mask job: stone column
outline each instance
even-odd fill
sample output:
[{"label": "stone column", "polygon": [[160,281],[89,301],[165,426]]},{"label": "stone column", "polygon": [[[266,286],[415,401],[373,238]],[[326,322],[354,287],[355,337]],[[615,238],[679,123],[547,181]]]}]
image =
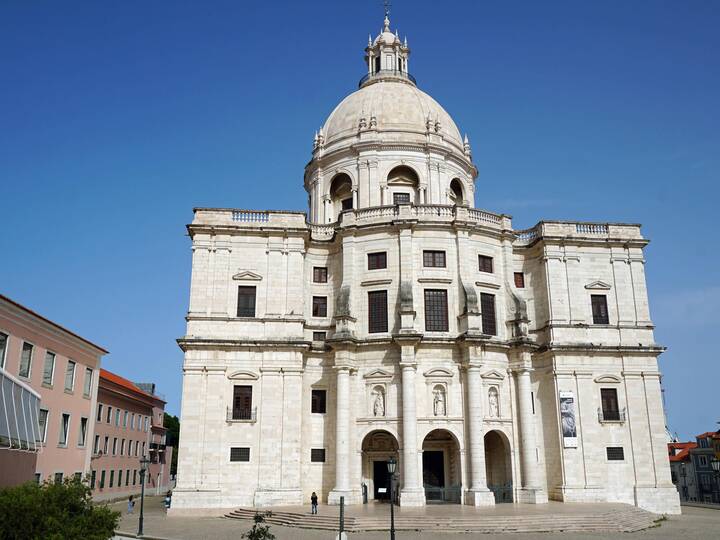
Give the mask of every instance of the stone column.
[{"label": "stone column", "polygon": [[470,487],[465,494],[465,504],[476,506],[487,506],[495,504],[494,494],[487,488],[483,424],[483,399],[482,384],[479,364],[471,363],[467,365],[467,389],[468,407],[467,426],[469,434],[469,443],[471,470]]},{"label": "stone column", "polygon": [[522,469],[522,489],[518,491],[519,502],[528,503],[542,503],[547,502],[547,495],[540,485],[540,481],[538,477],[538,462],[536,454],[537,445],[532,411],[531,394],[532,389],[530,376],[531,368],[526,365],[530,362],[529,353],[523,352],[522,356],[525,366],[516,369],[520,444],[520,453]]},{"label": "stone column", "polygon": [[336,405],[336,438],[335,442],[336,446],[335,452],[336,468],[335,486],[328,496],[328,504],[336,505],[340,503],[340,497],[344,495],[346,504],[354,502],[352,498],[354,494],[350,488],[350,469],[349,465],[350,451],[350,368],[346,366],[336,366],[337,376]]}]

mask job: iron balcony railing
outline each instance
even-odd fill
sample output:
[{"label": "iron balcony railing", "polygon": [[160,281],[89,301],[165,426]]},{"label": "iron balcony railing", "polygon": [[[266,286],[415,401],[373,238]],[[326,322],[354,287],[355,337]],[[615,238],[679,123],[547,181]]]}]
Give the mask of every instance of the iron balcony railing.
[{"label": "iron balcony railing", "polygon": [[603,423],[608,422],[626,422],[626,411],[624,408],[621,410],[612,410],[604,411],[600,406],[598,409],[598,418],[599,422]]},{"label": "iron balcony railing", "polygon": [[376,72],[367,74],[360,79],[358,86],[361,87],[368,81],[372,79],[387,77],[394,77],[408,80],[414,84],[416,84],[416,79],[409,73],[398,70],[381,70]]},{"label": "iron balcony railing", "polygon": [[452,503],[461,504],[461,486],[441,487],[425,486],[424,489],[427,502],[446,503]]},{"label": "iron balcony railing", "polygon": [[239,408],[227,407],[227,422],[256,422],[256,407],[250,408]]}]

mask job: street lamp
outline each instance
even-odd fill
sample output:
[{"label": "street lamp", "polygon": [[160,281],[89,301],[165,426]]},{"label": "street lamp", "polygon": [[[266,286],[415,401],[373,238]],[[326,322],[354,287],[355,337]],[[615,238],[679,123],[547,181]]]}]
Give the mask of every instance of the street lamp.
[{"label": "street lamp", "polygon": [[141,501],[138,532],[138,537],[143,535],[144,504],[144,495],[145,475],[148,469],[150,461],[144,454],[140,460],[141,469],[140,467],[141,491]]},{"label": "street lamp", "polygon": [[390,540],[395,540],[394,513],[394,492],[393,488],[395,471],[396,471],[397,463],[394,457],[391,457],[387,463],[387,469],[390,476],[390,499],[391,509],[390,513],[391,517]]}]

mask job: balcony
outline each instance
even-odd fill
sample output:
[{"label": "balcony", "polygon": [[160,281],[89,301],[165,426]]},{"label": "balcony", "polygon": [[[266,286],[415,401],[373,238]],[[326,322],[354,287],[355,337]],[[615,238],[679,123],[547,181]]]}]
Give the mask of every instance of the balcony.
[{"label": "balcony", "polygon": [[226,414],[226,421],[229,423],[255,423],[257,419],[257,414],[256,416],[257,409],[256,407],[250,408],[237,408],[227,407]]},{"label": "balcony", "polygon": [[397,70],[381,70],[374,73],[368,73],[360,79],[358,86],[360,88],[369,83],[378,80],[391,80],[395,79],[409,82],[416,86],[416,79],[409,73]]},{"label": "balcony", "polygon": [[160,453],[161,452],[165,452],[166,448],[166,444],[162,443],[154,443],[150,442],[149,448],[150,452],[156,452]]},{"label": "balcony", "polygon": [[626,420],[626,410],[624,407],[622,410],[614,411],[603,411],[600,406],[598,409],[598,419],[600,423],[624,423]]}]

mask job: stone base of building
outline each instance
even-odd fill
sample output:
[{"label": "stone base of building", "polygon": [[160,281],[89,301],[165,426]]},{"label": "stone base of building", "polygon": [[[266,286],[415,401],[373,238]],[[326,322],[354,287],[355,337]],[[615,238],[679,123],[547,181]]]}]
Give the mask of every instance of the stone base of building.
[{"label": "stone base of building", "polygon": [[520,488],[516,494],[518,503],[529,504],[544,504],[548,502],[548,496],[545,490],[538,488]]},{"label": "stone base of building", "polygon": [[464,503],[465,505],[476,506],[495,506],[495,495],[489,490],[477,490],[469,489],[465,492]]},{"label": "stone base of building", "polygon": [[167,515],[214,515],[218,513],[222,515],[218,510],[226,506],[230,507],[232,505],[223,505],[222,492],[218,489],[205,489],[177,488],[173,491],[171,508]]},{"label": "stone base of building", "polygon": [[677,489],[673,485],[665,487],[635,487],[635,505],[640,508],[656,513],[661,514],[676,515],[681,513],[680,501]]},{"label": "stone base of building", "polygon": [[340,505],[340,497],[344,497],[344,504],[347,505],[362,504],[362,495],[359,491],[355,490],[333,490],[329,492],[327,504],[330,505]]},{"label": "stone base of building", "polygon": [[421,488],[417,489],[401,489],[400,493],[399,502],[399,506],[412,507],[418,507],[425,506],[426,502],[424,489]]},{"label": "stone base of building", "polygon": [[302,505],[304,501],[301,489],[257,489],[255,493],[253,504],[254,507],[283,506],[287,506]]}]

